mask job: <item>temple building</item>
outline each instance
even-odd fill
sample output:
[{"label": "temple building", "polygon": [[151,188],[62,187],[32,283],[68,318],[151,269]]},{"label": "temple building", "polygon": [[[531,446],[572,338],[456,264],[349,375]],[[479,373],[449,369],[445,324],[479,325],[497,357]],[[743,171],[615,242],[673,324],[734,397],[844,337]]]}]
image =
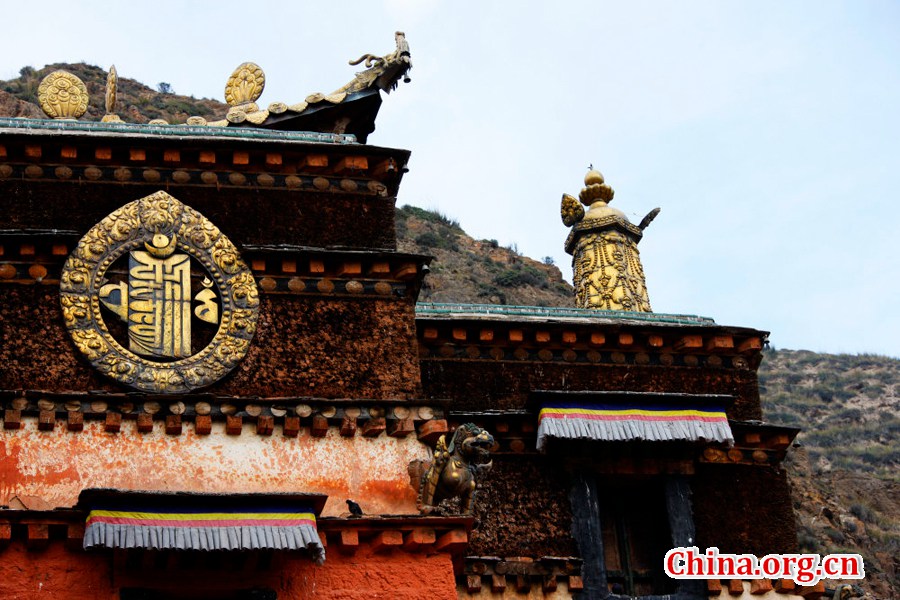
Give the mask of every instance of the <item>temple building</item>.
[{"label": "temple building", "polygon": [[663,574],[663,555],[674,546],[718,547],[721,552],[764,554],[797,551],[789,488],[781,464],[797,430],[763,422],[756,372],[768,333],[696,316],[652,313],[637,244],[656,210],[636,226],[611,205],[612,190],[598,171],[589,172],[579,199],[562,198],[577,295],[571,309],[417,303],[431,257],[398,252],[394,226],[395,203],[411,152],[367,144],[380,104],[412,68],[409,45],[401,32],[391,54],[361,56],[362,71],[332,94],[312,94],[300,103],[257,105],[266,79],[261,67],[245,62],[229,78],[225,95],[231,109],[218,122],[193,117],[184,124],[124,122],[116,113],[116,73],[110,70],[102,122],[79,121],[91,99],[79,78],[60,70],[46,77],[38,91],[47,119],[0,118],[0,409],[0,597],[88,599],[489,598],[824,598],[824,585],[802,587],[789,580],[673,580]]}]

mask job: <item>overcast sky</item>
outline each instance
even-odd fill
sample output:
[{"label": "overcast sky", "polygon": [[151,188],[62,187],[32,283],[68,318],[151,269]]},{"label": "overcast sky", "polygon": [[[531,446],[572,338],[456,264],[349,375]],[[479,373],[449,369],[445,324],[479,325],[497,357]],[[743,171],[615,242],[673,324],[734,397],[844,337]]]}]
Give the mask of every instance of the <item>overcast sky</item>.
[{"label": "overcast sky", "polygon": [[550,255],[571,280],[570,257],[561,249],[567,232],[558,215],[561,193],[578,194],[589,163],[600,169],[617,192],[613,203],[635,222],[657,205],[663,208],[639,245],[655,312],[700,314],[721,323],[769,330],[774,347],[832,352],[871,352],[900,357],[898,176],[900,172],[900,3],[888,1],[800,1],[440,2],[420,0],[345,2],[61,2],[45,0],[35,5],[2,1],[4,29],[0,44],[0,80],[15,77],[22,66],[84,60],[153,86],[165,80],[179,93],[223,100],[225,80],[237,64],[251,59],[265,69],[268,84],[259,104],[299,102],[312,92],[329,92],[351,80],[356,69],[346,62],[365,53],[384,55],[394,49],[393,31],[405,30],[413,57],[412,81],[386,97],[370,144],[410,149],[414,153],[397,202],[441,210],[474,237],[497,240],[537,259]]}]

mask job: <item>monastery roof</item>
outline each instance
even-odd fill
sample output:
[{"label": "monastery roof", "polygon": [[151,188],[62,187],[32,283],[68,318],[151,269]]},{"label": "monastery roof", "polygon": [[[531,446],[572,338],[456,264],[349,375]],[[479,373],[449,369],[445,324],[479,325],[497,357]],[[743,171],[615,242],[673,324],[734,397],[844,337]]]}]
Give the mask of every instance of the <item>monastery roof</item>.
[{"label": "monastery roof", "polygon": [[133,137],[189,138],[198,140],[229,139],[313,143],[351,145],[359,143],[354,134],[339,134],[310,131],[286,131],[267,129],[210,127],[203,125],[142,124],[119,122],[101,122],[0,117],[0,133],[11,133],[45,135],[49,133],[82,136],[101,137],[106,136]]},{"label": "monastery roof", "polygon": [[679,325],[697,325],[704,326],[717,325],[712,318],[690,315],[572,308],[498,305],[435,303],[418,303],[416,309],[417,318],[433,318],[507,320],[524,321],[586,323],[603,324],[627,324],[631,325],[654,324]]},{"label": "monastery roof", "polygon": [[[350,60],[349,65],[364,63],[365,70],[358,72],[351,81],[329,94],[319,93],[308,94],[301,102],[273,102],[261,109],[257,104],[265,86],[265,74],[259,66],[251,62],[241,63],[231,75],[225,87],[225,99],[230,107],[223,119],[211,121],[199,116],[189,117],[184,125],[171,125],[163,120],[153,120],[147,125],[137,125],[137,132],[167,135],[231,136],[239,130],[238,137],[251,138],[263,131],[277,131],[280,135],[273,139],[293,139],[286,133],[303,132],[304,140],[344,143],[365,142],[367,137],[375,128],[375,121],[381,102],[381,90],[389,94],[402,80],[409,81],[408,72],[412,67],[409,46],[402,31],[395,34],[396,49],[385,56],[365,54],[356,60]],[[115,113],[118,81],[117,73],[113,65],[108,72],[105,102],[106,114],[100,123],[80,123],[74,121],[85,113],[90,99],[86,86],[77,76],[62,70],[51,73],[42,80],[38,89],[38,99],[43,111],[52,119],[70,122],[52,127],[34,125],[29,118],[17,127],[26,128],[75,130],[94,134],[127,132],[120,117]],[[166,127],[174,127],[175,131],[166,131]],[[316,140],[316,134],[327,136]]]}]

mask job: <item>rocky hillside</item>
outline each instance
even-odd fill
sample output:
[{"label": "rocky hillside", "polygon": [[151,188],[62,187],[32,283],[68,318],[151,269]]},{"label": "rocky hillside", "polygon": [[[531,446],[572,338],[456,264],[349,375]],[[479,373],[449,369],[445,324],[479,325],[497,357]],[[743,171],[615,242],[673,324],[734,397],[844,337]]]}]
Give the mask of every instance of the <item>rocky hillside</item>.
[{"label": "rocky hillside", "polygon": [[865,560],[866,578],[861,585],[873,598],[886,599],[900,596],[900,360],[872,355],[829,355],[805,351],[771,350],[766,352],[759,372],[764,411],[767,421],[804,428],[785,463],[792,486],[800,551],[818,553],[859,552]]},{"label": "rocky hillside", "polygon": [[[135,80],[122,77],[120,72],[118,79],[116,111],[125,122],[144,123],[154,119],[163,119],[170,123],[184,123],[189,116],[201,116],[209,120],[224,118],[228,108],[226,104],[209,99],[198,99],[173,93],[163,81],[154,90]],[[76,75],[85,83],[91,100],[83,120],[100,120],[105,113],[105,91],[107,71],[99,67],[80,63],[75,64],[57,63],[38,70],[28,67],[21,68],[19,78],[0,82],[0,116],[46,118],[38,105],[37,92],[41,80],[52,71],[63,69]]]},{"label": "rocky hillside", "polygon": [[561,306],[570,307],[574,305],[574,292],[572,286],[563,280],[560,270],[548,259],[540,262],[522,255],[513,247],[501,247],[496,240],[475,240],[466,234],[457,222],[439,213],[410,206],[404,206],[396,211],[398,246],[401,251],[432,255],[435,259],[420,295],[420,300],[426,302],[454,302],[552,307]]}]

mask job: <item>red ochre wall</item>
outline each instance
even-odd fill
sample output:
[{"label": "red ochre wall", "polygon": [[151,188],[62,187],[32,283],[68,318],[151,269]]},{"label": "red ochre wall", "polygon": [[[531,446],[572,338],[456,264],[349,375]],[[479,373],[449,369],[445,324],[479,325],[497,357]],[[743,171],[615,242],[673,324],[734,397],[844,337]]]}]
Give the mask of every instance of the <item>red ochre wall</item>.
[{"label": "red ochre wall", "polygon": [[416,490],[411,486],[408,465],[415,460],[428,460],[432,452],[413,436],[399,438],[383,435],[374,438],[341,436],[336,428],[330,428],[324,437],[312,437],[307,429],[295,438],[257,435],[248,423],[242,435],[226,435],[223,423],[214,423],[210,435],[197,435],[192,426],[186,426],[182,435],[166,435],[163,423],[155,423],[153,432],[137,433],[135,422],[125,422],[119,434],[106,433],[101,422],[86,422],[83,432],[67,432],[64,423],[58,421],[52,431],[39,431],[37,421],[26,418],[20,430],[4,430],[0,436],[0,506],[10,504],[15,497],[41,498],[45,507],[74,507],[82,489],[95,488],[213,493],[290,492],[322,493],[330,496],[323,515],[336,516],[346,511],[345,498],[357,500],[367,514],[418,514],[415,508]]},{"label": "red ochre wall", "polygon": [[69,550],[61,543],[52,543],[45,550],[27,550],[22,543],[15,542],[0,552],[0,598],[7,600],[118,600],[121,587],[140,587],[162,591],[175,591],[179,598],[206,598],[203,591],[215,597],[215,590],[263,588],[276,591],[278,599],[371,599],[375,598],[421,600],[456,599],[457,595],[450,554],[428,554],[397,551],[387,554],[379,554],[363,547],[353,555],[344,555],[337,551],[330,551],[324,565],[318,566],[305,557],[287,556],[268,569],[247,569],[242,571],[174,569],[141,572],[112,566],[112,556],[110,552],[90,553],[79,550]]}]

